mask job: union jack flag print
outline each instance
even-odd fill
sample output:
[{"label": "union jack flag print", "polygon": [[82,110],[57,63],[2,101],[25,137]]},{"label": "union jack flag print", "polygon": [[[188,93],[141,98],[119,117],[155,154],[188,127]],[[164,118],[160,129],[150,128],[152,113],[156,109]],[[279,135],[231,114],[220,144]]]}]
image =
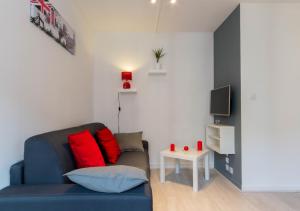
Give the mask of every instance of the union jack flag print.
[{"label": "union jack flag print", "polygon": [[72,54],[75,55],[75,33],[74,31],[50,2],[49,0],[30,0],[30,21],[58,42],[62,46]]}]

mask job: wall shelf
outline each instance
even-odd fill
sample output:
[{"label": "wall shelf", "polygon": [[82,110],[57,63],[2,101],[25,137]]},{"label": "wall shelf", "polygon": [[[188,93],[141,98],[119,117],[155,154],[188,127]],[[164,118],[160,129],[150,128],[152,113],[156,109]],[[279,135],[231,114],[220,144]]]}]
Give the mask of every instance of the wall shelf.
[{"label": "wall shelf", "polygon": [[158,70],[152,69],[154,70],[151,70],[147,73],[150,75],[166,75],[167,73],[167,71],[165,70]]},{"label": "wall shelf", "polygon": [[206,143],[207,147],[216,152],[220,154],[235,154],[235,129],[233,126],[219,125],[214,125],[216,124],[207,126],[206,131]]},{"label": "wall shelf", "polygon": [[137,93],[137,89],[134,88],[130,89],[123,89],[121,88],[117,91],[120,93],[124,93],[133,94]]}]

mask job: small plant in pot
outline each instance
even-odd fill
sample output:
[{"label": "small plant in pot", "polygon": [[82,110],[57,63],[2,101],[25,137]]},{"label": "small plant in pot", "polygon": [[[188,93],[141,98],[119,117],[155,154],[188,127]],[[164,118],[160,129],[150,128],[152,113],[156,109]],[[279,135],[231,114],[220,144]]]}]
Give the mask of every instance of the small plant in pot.
[{"label": "small plant in pot", "polygon": [[161,69],[161,65],[160,60],[166,55],[163,48],[158,48],[160,49],[154,49],[153,51],[156,61],[156,69],[159,69],[157,70]]}]

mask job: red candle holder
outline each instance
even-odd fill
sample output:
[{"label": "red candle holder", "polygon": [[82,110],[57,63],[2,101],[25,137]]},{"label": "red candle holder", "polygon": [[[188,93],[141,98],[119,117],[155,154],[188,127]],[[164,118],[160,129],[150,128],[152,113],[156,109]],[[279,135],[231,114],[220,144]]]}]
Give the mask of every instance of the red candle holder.
[{"label": "red candle holder", "polygon": [[197,143],[197,149],[198,151],[202,151],[203,147],[203,143],[200,139]]},{"label": "red candle holder", "polygon": [[175,151],[175,144],[170,144],[170,151],[173,152]]}]

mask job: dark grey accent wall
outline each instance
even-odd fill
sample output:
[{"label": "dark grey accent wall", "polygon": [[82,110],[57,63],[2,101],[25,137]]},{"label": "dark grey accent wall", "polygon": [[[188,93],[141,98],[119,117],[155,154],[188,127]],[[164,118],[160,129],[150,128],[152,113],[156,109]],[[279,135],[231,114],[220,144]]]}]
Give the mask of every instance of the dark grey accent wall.
[{"label": "dark grey accent wall", "polygon": [[232,89],[232,94],[231,109],[232,113],[230,117],[223,117],[215,116],[215,120],[220,120],[222,124],[231,125],[235,126],[235,148],[236,154],[232,155],[229,155],[230,165],[234,170],[233,176],[225,170],[225,155],[222,155],[215,153],[215,168],[240,188],[242,183],[241,164],[241,56],[240,33],[240,7],[237,7],[233,12],[218,29],[214,32],[214,84],[215,88],[221,87],[230,84]]}]

